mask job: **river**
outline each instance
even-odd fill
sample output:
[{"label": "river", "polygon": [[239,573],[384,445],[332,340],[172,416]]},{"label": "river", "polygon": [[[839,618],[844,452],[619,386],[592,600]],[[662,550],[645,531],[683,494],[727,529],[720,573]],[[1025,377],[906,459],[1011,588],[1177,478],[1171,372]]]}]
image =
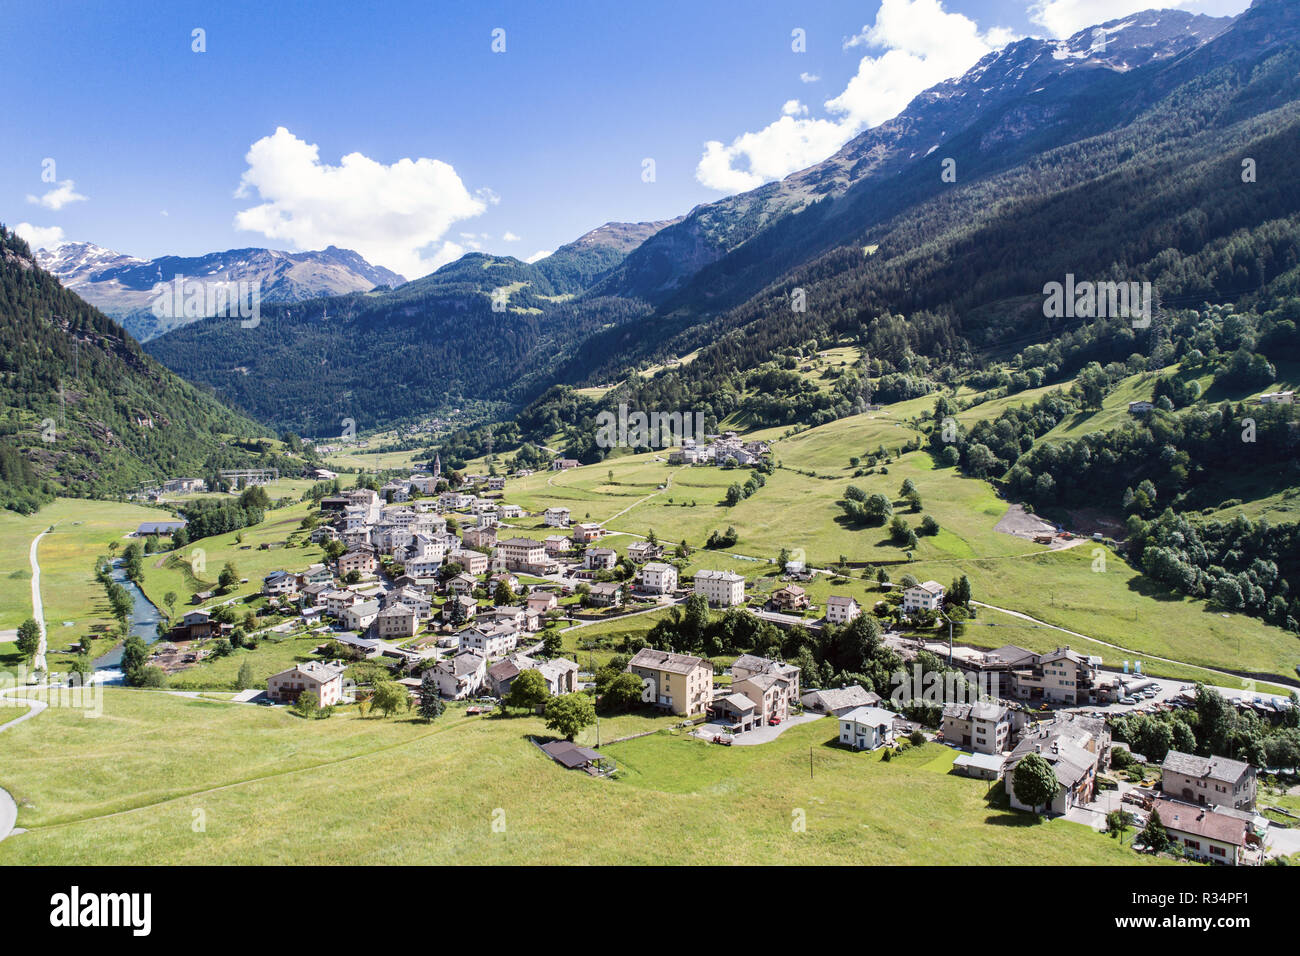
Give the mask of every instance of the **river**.
[{"label": "river", "polygon": [[[114,561],[110,577],[124,588],[132,599],[132,610],[129,618],[130,634],[141,637],[147,645],[155,643],[159,639],[158,626],[161,620],[160,612],[148,599],[137,585],[128,578],[121,558]],[[93,665],[96,670],[105,672],[100,679],[106,683],[116,683],[122,680],[120,669],[123,647],[120,643],[107,653],[95,660]]]}]

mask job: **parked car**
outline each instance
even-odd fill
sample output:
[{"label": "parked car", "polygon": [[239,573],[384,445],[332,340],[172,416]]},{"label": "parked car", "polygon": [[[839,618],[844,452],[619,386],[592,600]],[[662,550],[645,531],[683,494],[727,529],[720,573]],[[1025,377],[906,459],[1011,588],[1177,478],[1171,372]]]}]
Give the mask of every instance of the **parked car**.
[{"label": "parked car", "polygon": [[1134,705],[1138,702],[1134,697],[1130,696],[1125,696],[1120,699],[1119,703],[1126,705]]},{"label": "parked car", "polygon": [[713,743],[727,746],[731,746],[734,743],[731,737],[724,735],[715,735],[713,738]]}]

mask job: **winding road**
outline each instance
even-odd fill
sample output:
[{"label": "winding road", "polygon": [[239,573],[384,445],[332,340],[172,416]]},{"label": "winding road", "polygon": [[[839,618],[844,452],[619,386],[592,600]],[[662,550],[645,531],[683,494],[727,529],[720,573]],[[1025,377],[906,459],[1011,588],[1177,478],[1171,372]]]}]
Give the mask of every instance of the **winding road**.
[{"label": "winding road", "polygon": [[[17,806],[11,794],[0,787],[0,841],[4,840],[13,831],[17,815]],[[0,724],[0,734],[43,712],[48,706],[46,702],[30,699],[23,700],[30,707],[27,712],[11,720]],[[0,690],[0,697],[16,692],[25,688],[10,688]],[[4,714],[4,707],[0,704],[0,715]]]}]

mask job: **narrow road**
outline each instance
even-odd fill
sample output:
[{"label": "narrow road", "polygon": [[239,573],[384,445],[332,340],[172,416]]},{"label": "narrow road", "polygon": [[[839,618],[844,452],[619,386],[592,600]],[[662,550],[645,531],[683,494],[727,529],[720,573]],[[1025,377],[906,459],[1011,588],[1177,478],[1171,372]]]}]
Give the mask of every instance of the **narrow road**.
[{"label": "narrow road", "polygon": [[33,671],[46,671],[47,636],[45,623],[43,606],[40,590],[40,567],[38,561],[38,546],[41,539],[49,532],[50,528],[36,536],[31,543],[29,556],[32,573],[32,598],[33,616],[38,625],[40,634],[40,642],[33,660]]},{"label": "narrow road", "polygon": [[[13,831],[17,816],[17,806],[11,794],[0,786],[0,841],[4,840]],[[26,713],[0,724],[0,734],[8,730],[46,710],[48,705],[45,701],[24,699],[29,708]],[[23,687],[0,689],[0,697],[23,690]],[[0,716],[4,716],[5,708],[0,705]]]},{"label": "narrow road", "polygon": [[656,491],[642,498],[620,511],[599,523],[601,527],[618,518],[647,501],[663,493],[671,488],[672,473],[670,472],[665,481],[663,488]]}]

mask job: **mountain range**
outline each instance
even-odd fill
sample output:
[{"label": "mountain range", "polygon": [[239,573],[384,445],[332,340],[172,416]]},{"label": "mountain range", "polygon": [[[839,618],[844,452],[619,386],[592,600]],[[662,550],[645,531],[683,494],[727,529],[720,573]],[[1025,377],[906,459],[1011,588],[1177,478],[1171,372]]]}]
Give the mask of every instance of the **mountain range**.
[{"label": "mountain range", "polygon": [[[754,423],[822,421],[854,412],[867,401],[906,398],[1010,360],[1032,345],[1070,355],[1038,372],[1046,382],[1072,374],[1090,357],[1106,361],[1170,347],[1163,312],[1150,333],[1088,339],[1090,352],[1071,351],[1085,323],[1052,321],[1042,314],[1042,288],[1069,275],[1154,283],[1164,310],[1233,301],[1245,310],[1295,290],[1300,194],[1285,171],[1300,142],[1300,8],[1286,0],[1258,0],[1236,19],[1154,10],[1107,22],[1061,41],[1024,38],[986,56],[966,73],[921,93],[897,117],[859,135],[830,158],[784,179],[656,223],[606,223],[534,263],[473,252],[412,283],[334,247],[315,254],[243,249],[190,259],[137,260],[80,242],[41,252],[36,260],[76,293],[115,312],[157,360],[257,422],[314,436],[334,436],[345,418],[365,430],[468,406],[496,426],[488,431],[540,440],[591,415],[597,402],[691,400],[720,419],[730,414]],[[165,328],[143,305],[155,283],[178,275],[263,280],[262,320],[255,329],[221,317]],[[865,357],[834,393],[808,396],[799,382],[773,375],[813,342],[856,341]],[[573,398],[567,385],[622,383],[599,400]],[[574,433],[569,436],[574,454],[600,456]],[[791,307],[797,289],[808,307]]]},{"label": "mountain range", "polygon": [[5,507],[28,513],[58,494],[89,496],[124,493],[139,483],[177,475],[210,476],[220,469],[271,463],[258,439],[266,429],[220,403],[201,387],[189,384],[148,356],[123,327],[70,290],[38,265],[27,243],[0,225],[0,427],[0,497]]},{"label": "mountain range", "polygon": [[[997,342],[1058,335],[1041,314],[1041,288],[1069,272],[1105,278],[1157,280],[1165,304],[1256,293],[1286,269],[1286,251],[1273,243],[1248,282],[1221,260],[1233,235],[1294,216],[1299,198],[1284,175],[1263,175],[1243,189],[1241,161],[1252,157],[1262,169],[1283,168],[1297,135],[1299,9],[1285,0],[1258,0],[1238,18],[1215,18],[1164,9],[1113,20],[1059,41],[1024,38],[984,57],[970,71],[919,94],[899,116],[859,135],[829,159],[774,183],[705,205],[669,222],[603,226],[535,263],[473,253],[397,290],[350,294],[300,309],[274,308],[256,331],[220,319],[197,323],[152,340],[148,349],[164,363],[262,420],[311,432],[345,416],[370,428],[465,401],[490,402],[499,412],[522,408],[555,384],[629,383],[631,372],[701,350],[686,376],[721,376],[759,365],[793,343],[870,325],[880,315],[905,315],[913,353],[943,345],[929,359],[979,364]],[[807,294],[808,311],[792,314],[788,301],[795,287]]]},{"label": "mountain range", "polygon": [[371,264],[355,252],[331,246],[323,250],[297,253],[260,248],[235,249],[193,257],[165,256],[148,260],[121,254],[88,242],[63,242],[36,251],[36,262],[66,287],[117,320],[141,343],[195,320],[184,315],[159,317],[152,309],[156,283],[171,283],[177,276],[211,282],[260,281],[262,303],[293,303],[331,295],[368,291],[378,286],[396,287],[407,281],[399,274]]}]

